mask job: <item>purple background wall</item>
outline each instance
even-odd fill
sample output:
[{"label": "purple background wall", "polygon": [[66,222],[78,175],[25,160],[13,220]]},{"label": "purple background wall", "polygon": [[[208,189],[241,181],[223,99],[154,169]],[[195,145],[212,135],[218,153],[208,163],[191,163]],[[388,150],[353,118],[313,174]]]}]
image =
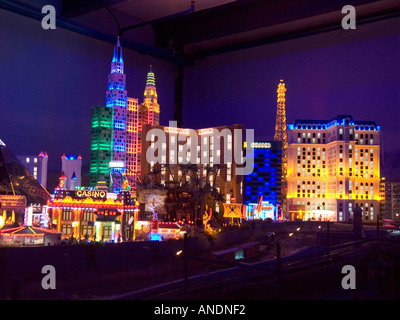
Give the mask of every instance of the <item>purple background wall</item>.
[{"label": "purple background wall", "polygon": [[[185,69],[183,127],[204,128],[212,126],[239,123],[250,129],[255,129],[256,139],[271,139],[273,135],[276,107],[276,91],[280,78],[284,79],[287,89],[287,122],[297,119],[328,119],[344,113],[353,115],[355,120],[375,120],[382,128],[383,145],[385,164],[383,175],[400,179],[400,157],[398,121],[400,117],[400,60],[398,56],[400,49],[400,17],[389,20],[358,26],[356,30],[341,30],[206,58]],[[2,46],[0,53],[0,106],[1,116],[0,137],[15,154],[37,154],[41,151],[47,151],[49,156],[49,169],[56,172],[55,184],[61,170],[61,157],[63,153],[82,154],[84,169],[89,167],[91,106],[105,103],[107,80],[113,49],[112,45],[58,28],[54,30],[43,30],[39,22],[0,9],[0,42]],[[161,108],[161,124],[166,125],[172,120],[174,91],[173,68],[171,64],[124,49],[123,53],[125,62],[128,96],[142,100],[146,76],[150,63],[155,73],[158,95]]]}]

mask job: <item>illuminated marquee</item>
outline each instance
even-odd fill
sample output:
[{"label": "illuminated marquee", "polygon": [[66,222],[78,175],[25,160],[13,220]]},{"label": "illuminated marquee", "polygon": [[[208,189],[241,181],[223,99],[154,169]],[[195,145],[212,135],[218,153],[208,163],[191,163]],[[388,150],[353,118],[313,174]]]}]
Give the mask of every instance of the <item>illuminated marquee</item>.
[{"label": "illuminated marquee", "polygon": [[168,133],[177,134],[189,135],[190,134],[190,130],[188,129],[184,129],[173,127],[165,127],[164,130],[164,132]]},{"label": "illuminated marquee", "polygon": [[251,143],[251,148],[263,148],[267,149],[271,148],[271,143],[267,142],[255,142]]},{"label": "illuminated marquee", "polygon": [[109,162],[109,167],[112,168],[124,168],[125,166],[125,165],[124,161],[113,161]]},{"label": "illuminated marquee", "polygon": [[[163,131],[167,133],[176,134],[189,135],[190,133],[190,129],[186,129],[174,127],[165,127]],[[201,129],[197,130],[198,135],[213,134],[214,130],[214,128],[207,128],[205,129]]]},{"label": "illuminated marquee", "polygon": [[251,203],[247,204],[246,213],[248,217],[248,218],[255,219],[264,219],[262,220],[269,218],[274,220],[278,219],[275,216],[276,206],[275,206],[267,201],[263,201],[260,203]]},{"label": "illuminated marquee", "polygon": [[25,196],[21,195],[0,195],[0,208],[4,209],[5,210],[12,210],[18,208],[23,210],[27,205],[27,201]]},{"label": "illuminated marquee", "polygon": [[238,203],[223,203],[224,209],[224,215],[222,215],[226,218],[241,218],[242,216],[242,204]]},{"label": "illuminated marquee", "polygon": [[204,129],[199,129],[198,132],[199,135],[212,134],[213,134],[214,130],[213,128],[208,128]]},{"label": "illuminated marquee", "polygon": [[101,190],[77,190],[75,193],[76,197],[79,198],[88,198],[90,197],[94,199],[96,198],[99,199],[107,199],[107,191]]}]

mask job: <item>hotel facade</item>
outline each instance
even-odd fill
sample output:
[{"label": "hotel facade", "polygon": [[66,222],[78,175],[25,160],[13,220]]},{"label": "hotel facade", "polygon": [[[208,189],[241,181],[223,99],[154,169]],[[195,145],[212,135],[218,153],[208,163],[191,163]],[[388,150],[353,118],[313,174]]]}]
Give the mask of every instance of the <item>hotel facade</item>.
[{"label": "hotel facade", "polygon": [[[152,175],[153,172],[157,172],[153,182],[165,186],[172,186],[190,180],[190,174],[183,169],[182,164],[197,164],[199,178],[203,179],[223,195],[226,203],[243,203],[244,175],[238,174],[238,170],[242,165],[235,161],[234,153],[240,154],[243,161],[243,144],[244,138],[239,142],[235,141],[235,132],[244,132],[242,125],[224,126],[201,129],[186,129],[147,124],[143,125],[142,142],[141,181]],[[155,149],[154,144],[158,140],[152,132],[162,133],[165,140],[158,141],[160,148],[156,152],[161,152],[159,161],[150,160],[149,156]],[[214,210],[218,212],[224,208],[222,204]],[[175,217],[169,216],[164,219],[173,221]],[[192,216],[186,220],[193,220]]]},{"label": "hotel facade", "polygon": [[286,177],[288,186],[287,199],[287,219],[347,221],[352,219],[354,207],[359,206],[362,210],[363,221],[376,221],[379,214],[380,205],[380,126],[373,121],[354,121],[351,115],[340,115],[336,118],[331,120],[297,120],[293,123],[288,125],[288,168]]},{"label": "hotel facade", "polygon": [[245,156],[254,158],[254,168],[252,173],[244,177],[244,203],[246,206],[246,218],[251,219],[264,219],[269,218],[276,220],[283,218],[281,210],[282,200],[281,190],[282,186],[282,143],[279,141],[256,141],[251,144],[252,153]]}]

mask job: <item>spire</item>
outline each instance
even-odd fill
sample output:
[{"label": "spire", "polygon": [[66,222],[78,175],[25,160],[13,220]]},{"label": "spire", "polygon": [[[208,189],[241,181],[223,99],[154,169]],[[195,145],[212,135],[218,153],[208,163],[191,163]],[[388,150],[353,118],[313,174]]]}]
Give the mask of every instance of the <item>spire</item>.
[{"label": "spire", "polygon": [[122,48],[120,44],[120,40],[118,36],[116,45],[114,46],[114,50],[112,62],[113,63],[117,62],[118,63],[123,63],[122,50]]},{"label": "spire", "polygon": [[60,180],[65,180],[66,178],[64,171],[62,171],[62,173],[59,179]]},{"label": "spire", "polygon": [[155,86],[155,78],[154,74],[152,70],[152,65],[150,65],[150,69],[147,75],[146,84],[146,86]]},{"label": "spire", "polygon": [[285,102],[285,92],[288,90],[285,88],[285,84],[283,80],[281,79],[279,84],[278,87],[277,91],[278,95],[278,101],[276,102]]},{"label": "spire", "polygon": [[[152,114],[149,118],[148,123],[153,125],[154,124],[159,124],[159,120],[158,115],[160,111],[159,106],[157,102],[157,92],[156,88],[154,72],[152,70],[152,65],[150,65],[150,69],[148,73],[147,72],[146,84],[144,94],[144,98],[143,105],[146,106],[146,112],[149,112],[149,115]],[[155,115],[151,113],[155,113],[157,115]]]},{"label": "spire", "polygon": [[144,101],[148,103],[151,102],[157,102],[157,95],[155,82],[155,78],[154,74],[152,70],[152,65],[150,65],[150,69],[147,75],[146,82],[145,90],[144,95]]}]

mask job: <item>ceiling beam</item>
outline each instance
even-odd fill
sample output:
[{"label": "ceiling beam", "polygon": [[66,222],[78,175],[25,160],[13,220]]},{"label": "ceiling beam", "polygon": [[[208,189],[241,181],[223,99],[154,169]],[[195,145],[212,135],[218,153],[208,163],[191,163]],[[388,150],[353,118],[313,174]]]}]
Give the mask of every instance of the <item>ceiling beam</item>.
[{"label": "ceiling beam", "polygon": [[156,46],[164,47],[173,41],[174,45],[182,51],[185,58],[190,59],[201,59],[211,55],[253,47],[273,42],[281,41],[322,32],[330,31],[341,28],[341,19],[345,16],[341,12],[343,6],[350,4],[356,8],[357,18],[357,23],[365,23],[399,15],[400,11],[400,2],[396,0],[358,0],[354,1],[344,0],[335,0],[329,1],[311,0],[238,0],[238,1],[217,7],[193,13],[190,17],[181,17],[153,25],[156,37]]},{"label": "ceiling beam", "polygon": [[61,16],[68,18],[73,18],[85,14],[111,6],[125,1],[127,0],[62,0],[61,9]]},{"label": "ceiling beam", "polygon": [[[134,50],[140,54],[152,56],[161,60],[184,66],[191,63],[180,57],[170,49],[161,48],[142,44],[122,38],[121,41],[124,48]],[[97,30],[91,29],[76,23],[62,16],[56,16],[56,26],[70,31],[115,45],[117,35],[108,34]],[[16,1],[6,0],[0,0],[0,8],[20,15],[40,21],[42,20],[44,16],[41,12],[40,8],[33,7]]]}]

